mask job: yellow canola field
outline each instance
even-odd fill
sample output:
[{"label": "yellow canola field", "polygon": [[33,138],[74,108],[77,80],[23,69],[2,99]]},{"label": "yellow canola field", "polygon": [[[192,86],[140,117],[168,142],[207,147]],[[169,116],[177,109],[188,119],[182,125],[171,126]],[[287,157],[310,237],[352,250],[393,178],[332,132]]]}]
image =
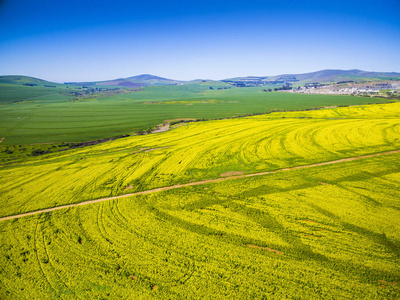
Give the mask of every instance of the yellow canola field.
[{"label": "yellow canola field", "polygon": [[400,272],[398,266],[400,251],[400,153],[377,157],[304,169],[299,169],[257,177],[236,179],[220,182],[107,201],[0,222],[1,241],[0,254],[0,299],[256,299],[400,299]]},{"label": "yellow canola field", "polygon": [[276,113],[253,117],[193,123],[179,127],[168,132],[126,138],[98,145],[40,157],[36,160],[17,165],[3,166],[0,172],[0,215],[4,216],[93,199],[151,189],[181,183],[221,177],[227,174],[253,173],[290,167],[400,149],[400,103],[337,108],[303,112]]}]

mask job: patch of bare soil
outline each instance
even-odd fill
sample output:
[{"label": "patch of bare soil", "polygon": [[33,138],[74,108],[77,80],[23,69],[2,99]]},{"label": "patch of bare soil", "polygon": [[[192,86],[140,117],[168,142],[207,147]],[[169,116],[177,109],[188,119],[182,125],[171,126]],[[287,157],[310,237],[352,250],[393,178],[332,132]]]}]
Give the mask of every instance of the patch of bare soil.
[{"label": "patch of bare soil", "polygon": [[166,123],[158,125],[157,124],[157,128],[153,131],[151,132],[154,133],[159,133],[168,131],[170,128],[170,123]]},{"label": "patch of bare soil", "polygon": [[161,149],[165,149],[170,147],[168,146],[164,147],[162,147],[147,149],[149,150],[144,151],[145,153],[157,150]]},{"label": "patch of bare soil", "polygon": [[312,223],[309,225],[324,225],[320,223],[312,220],[306,219],[307,220],[303,220],[303,222]]},{"label": "patch of bare soil", "polygon": [[243,175],[243,172],[241,171],[231,171],[224,173],[220,174],[220,177],[224,177],[235,176]]},{"label": "patch of bare soil", "polygon": [[250,244],[247,244],[247,246],[253,248],[266,250],[270,252],[273,252],[277,254],[283,254],[283,252],[276,250],[266,247],[262,247]]},{"label": "patch of bare soil", "polygon": [[189,124],[187,123],[179,123],[172,126],[173,129],[183,126],[187,126]]},{"label": "patch of bare soil", "polygon": [[378,280],[376,281],[382,285],[396,285],[399,283],[395,282],[389,282],[382,280]]},{"label": "patch of bare soil", "polygon": [[321,236],[317,236],[306,234],[304,234],[305,236],[313,238],[321,238]]},{"label": "patch of bare soil", "polygon": [[164,120],[164,122],[169,123],[173,122],[186,121],[196,121],[196,119],[194,118],[180,118],[176,119],[172,119]]},{"label": "patch of bare soil", "polygon": [[124,190],[128,190],[133,188],[133,186],[131,185],[128,186],[124,188]]},{"label": "patch of bare soil", "polygon": [[161,149],[165,149],[171,147],[169,146],[167,146],[165,147],[152,148],[148,147],[139,148],[139,150],[137,151],[132,152],[132,154],[137,154],[143,152],[141,153],[146,153],[157,150]]},{"label": "patch of bare soil", "polygon": [[332,185],[327,183],[322,182],[318,182],[319,184],[324,185]]},{"label": "patch of bare soil", "polygon": [[0,138],[0,144],[4,139],[6,138]]}]

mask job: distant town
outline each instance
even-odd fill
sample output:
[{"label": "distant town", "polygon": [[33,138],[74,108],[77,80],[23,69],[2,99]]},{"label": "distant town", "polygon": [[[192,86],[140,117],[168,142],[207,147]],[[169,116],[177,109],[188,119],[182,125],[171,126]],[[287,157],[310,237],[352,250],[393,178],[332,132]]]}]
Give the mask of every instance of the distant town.
[{"label": "distant town", "polygon": [[398,98],[400,95],[400,82],[397,78],[386,80],[378,79],[375,81],[374,79],[358,78],[355,80],[337,80],[337,78],[333,78],[330,80],[319,80],[311,82],[292,75],[285,75],[274,78],[268,77],[258,77],[254,76],[237,78],[234,79],[222,80],[224,82],[237,87],[264,87],[263,92],[267,92],[278,91],[294,93],[311,94],[353,95],[362,96],[376,96],[390,98]]},{"label": "distant town", "polygon": [[361,96],[366,95],[371,95],[369,96],[377,95],[381,96],[383,94],[389,96],[391,95],[396,96],[400,95],[400,81],[389,81],[387,82],[371,83],[367,83],[341,82],[334,84],[307,84],[302,87],[294,87],[290,89],[284,90],[287,92],[309,94],[323,94],[346,95],[357,95]]}]

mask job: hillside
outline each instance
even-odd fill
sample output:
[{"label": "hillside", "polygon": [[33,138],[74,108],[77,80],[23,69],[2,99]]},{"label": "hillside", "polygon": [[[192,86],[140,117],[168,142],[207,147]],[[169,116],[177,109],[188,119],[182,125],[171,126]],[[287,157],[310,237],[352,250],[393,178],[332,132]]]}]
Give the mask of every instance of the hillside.
[{"label": "hillside", "polygon": [[[11,76],[0,76],[0,104],[20,103],[24,100],[24,103],[40,101],[46,99],[55,102],[60,101],[66,101],[69,99],[68,94],[72,93],[76,87],[72,86],[69,88],[63,84],[56,83],[32,77],[26,76],[13,75]],[[4,113],[1,118],[5,118]]]},{"label": "hillside", "polygon": [[[165,85],[190,84],[195,84],[207,82],[249,82],[265,84],[271,83],[275,85],[277,81],[282,83],[286,81],[294,78],[293,82],[304,83],[315,82],[319,83],[324,82],[335,82],[347,80],[352,80],[357,82],[375,80],[375,81],[392,79],[395,80],[400,80],[400,73],[392,72],[372,72],[354,69],[352,70],[338,70],[328,69],[309,73],[291,74],[285,74],[270,76],[271,75],[261,76],[249,76],[224,79],[220,81],[199,79],[185,81],[170,79],[148,74],[137,75],[125,78],[121,78],[110,80],[87,82],[66,82],[66,86],[97,86],[112,87],[131,88],[152,86]],[[51,84],[60,87],[65,85],[27,76],[10,76],[0,76],[0,84],[11,84],[22,85],[26,84],[47,85]]]},{"label": "hillside", "polygon": [[43,85],[59,86],[63,86],[63,84],[56,83],[37,78],[28,76],[18,75],[3,75],[5,76],[0,76],[0,84],[19,85],[27,85],[25,86],[34,85],[32,86],[38,85],[45,86]]},{"label": "hillside", "polygon": [[314,72],[297,74],[283,74],[271,76],[251,76],[226,79],[223,81],[235,83],[235,85],[241,86],[256,85],[281,84],[288,82],[300,85],[307,83],[325,83],[329,82],[352,81],[358,82],[365,81],[376,81],[393,79],[394,80],[400,80],[400,73],[392,72],[371,72],[354,69],[355,70],[333,70],[330,69],[326,70],[322,70]]},{"label": "hillside", "polygon": [[357,81],[363,80],[374,79],[378,80],[381,79],[400,79],[400,73],[390,72],[369,72],[355,69],[353,70],[323,70],[315,72],[299,74],[290,74],[278,75],[281,77],[287,75],[293,76],[297,77],[300,81],[325,82],[335,82],[343,80],[346,78]]},{"label": "hillside", "polygon": [[178,84],[183,82],[179,81],[160,77],[148,74],[141,74],[143,75],[131,76],[133,77],[122,78],[111,80],[92,82],[70,82],[65,84],[81,85],[94,86],[108,86],[129,87],[141,87],[161,85],[173,85]]},{"label": "hillside", "polygon": [[[60,95],[58,100],[55,95],[24,100],[16,105],[8,105],[0,106],[0,112],[3,116],[0,120],[0,137],[4,138],[2,145],[16,145],[55,142],[85,142],[120,135],[133,134],[156,126],[169,120],[189,119],[206,119],[225,118],[281,110],[306,109],[337,105],[352,105],[384,102],[388,100],[378,98],[325,95],[307,95],[273,92],[269,93],[261,92],[262,88],[238,88],[227,86],[212,86],[208,83],[187,85],[147,87],[139,91],[128,91],[122,94],[102,95],[106,92],[101,92],[74,100],[62,98],[67,96]],[[24,87],[30,91],[38,87]]]},{"label": "hillside", "polygon": [[[189,81],[179,85],[176,81],[151,75],[138,75],[115,81],[103,81],[96,85],[87,85],[59,84],[27,76],[0,76],[0,136],[3,140],[1,145],[16,145],[55,142],[84,142],[145,131],[169,120],[184,119],[205,119],[226,118],[281,110],[308,109],[336,105],[352,105],[384,102],[389,100],[381,98],[322,95],[307,96],[276,92],[266,93],[263,80],[260,87],[245,87],[237,88],[230,82],[199,80]],[[312,73],[296,75],[305,82],[305,78],[311,81],[332,78],[328,76],[344,76],[341,70],[326,70]],[[375,73],[353,70],[347,74],[372,75],[391,75],[388,73]],[[248,77],[249,82],[255,81],[258,86],[257,77]],[[284,83],[270,85],[269,89],[274,88]],[[100,84],[119,84],[119,86],[109,86]],[[285,75],[288,81],[294,76]]]}]

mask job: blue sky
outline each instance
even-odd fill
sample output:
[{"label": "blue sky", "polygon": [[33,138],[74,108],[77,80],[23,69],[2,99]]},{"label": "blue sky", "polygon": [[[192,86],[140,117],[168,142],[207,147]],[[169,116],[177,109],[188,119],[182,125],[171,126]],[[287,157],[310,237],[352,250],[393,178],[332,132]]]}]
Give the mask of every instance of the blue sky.
[{"label": "blue sky", "polygon": [[187,80],[199,78],[220,79],[238,76],[312,72],[322,69],[361,69],[369,71],[400,71],[400,0],[379,1],[361,0],[335,1],[315,0],[295,1],[232,1],[206,0],[200,1],[162,0],[133,1],[121,0],[103,1],[73,0],[67,1],[45,0],[0,0],[0,75],[13,74],[34,76],[52,81],[90,81],[111,79],[147,73],[174,79]]}]

